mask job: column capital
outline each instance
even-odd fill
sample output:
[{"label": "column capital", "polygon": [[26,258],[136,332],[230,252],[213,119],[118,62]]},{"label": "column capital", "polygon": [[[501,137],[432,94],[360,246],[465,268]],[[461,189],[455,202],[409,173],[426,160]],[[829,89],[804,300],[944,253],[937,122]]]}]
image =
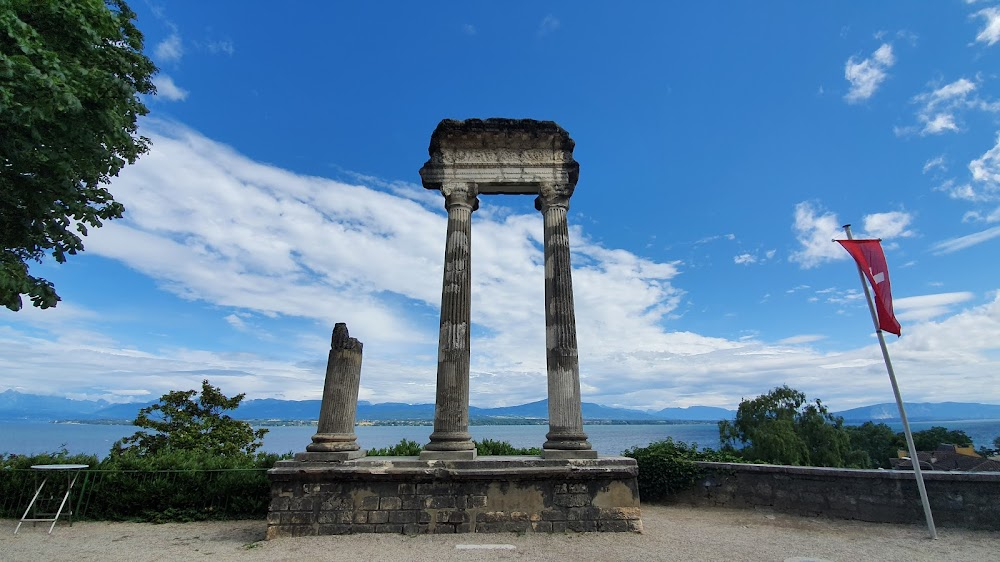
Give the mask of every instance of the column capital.
[{"label": "column capital", "polygon": [[544,213],[547,208],[552,207],[560,207],[564,209],[569,209],[569,201],[574,191],[574,186],[570,184],[558,184],[545,182],[541,184],[539,190],[539,195],[535,200],[535,209]]},{"label": "column capital", "polygon": [[472,182],[447,182],[442,185],[440,190],[445,198],[445,208],[450,209],[457,206],[468,207],[473,211],[477,210],[479,206],[478,196],[478,187],[476,183]]}]

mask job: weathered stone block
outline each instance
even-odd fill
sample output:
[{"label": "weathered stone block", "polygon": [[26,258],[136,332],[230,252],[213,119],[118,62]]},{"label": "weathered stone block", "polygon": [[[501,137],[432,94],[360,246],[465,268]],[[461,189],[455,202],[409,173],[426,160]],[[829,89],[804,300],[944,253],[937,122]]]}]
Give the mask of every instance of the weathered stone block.
[{"label": "weathered stone block", "polygon": [[397,510],[401,509],[402,503],[400,498],[396,497],[382,497],[379,501],[379,510]]},{"label": "weathered stone block", "polygon": [[368,522],[372,524],[383,524],[388,522],[389,516],[389,511],[369,511],[368,514]]},{"label": "weathered stone block", "polygon": [[404,510],[399,510],[397,511],[389,511],[389,523],[397,523],[404,524],[417,522],[417,515],[416,511]]},{"label": "weathered stone block", "polygon": [[364,496],[361,500],[360,508],[364,510],[375,510],[379,509],[379,503],[380,497],[373,495],[371,496]]}]

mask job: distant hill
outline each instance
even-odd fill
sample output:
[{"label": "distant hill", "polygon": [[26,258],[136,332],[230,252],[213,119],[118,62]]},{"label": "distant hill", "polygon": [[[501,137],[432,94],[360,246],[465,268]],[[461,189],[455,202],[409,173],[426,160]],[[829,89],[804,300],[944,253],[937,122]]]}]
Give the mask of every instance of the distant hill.
[{"label": "distant hill", "polygon": [[[60,397],[26,394],[8,390],[0,393],[0,421],[108,420],[134,420],[140,409],[156,402],[113,404],[103,401],[72,400]],[[584,402],[582,408],[584,421],[715,421],[734,418],[735,411],[717,407],[695,406],[683,408],[667,408],[653,413]],[[235,413],[235,418],[259,420],[317,420],[320,410],[321,400],[301,400],[256,399],[244,401]],[[1000,405],[945,402],[941,403],[914,403],[906,405],[908,417],[914,421],[945,421],[963,419],[1000,419]],[[377,403],[358,401],[357,420],[402,420],[425,421],[433,420],[435,404]],[[470,407],[470,419],[500,419],[510,421],[523,420],[544,420],[548,418],[548,401],[542,400],[521,405],[493,408]],[[899,420],[895,403],[887,403],[835,412],[852,423]]]},{"label": "distant hill", "polygon": [[[1000,405],[973,403],[944,402],[940,403],[905,403],[907,418],[911,421],[938,421],[984,419],[1000,419]],[[851,409],[834,413],[849,422],[878,421],[900,421],[900,415],[896,403],[884,403]]]},{"label": "distant hill", "polygon": [[730,410],[716,407],[696,406],[681,408],[666,408],[655,413],[655,416],[659,419],[691,421],[717,421],[725,419],[734,419],[736,414],[736,410]]}]

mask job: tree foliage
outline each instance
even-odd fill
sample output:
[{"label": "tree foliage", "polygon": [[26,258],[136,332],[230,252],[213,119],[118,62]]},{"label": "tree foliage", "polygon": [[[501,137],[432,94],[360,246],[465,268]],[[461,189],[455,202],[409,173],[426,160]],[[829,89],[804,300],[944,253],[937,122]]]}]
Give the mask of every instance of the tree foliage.
[{"label": "tree foliage", "polygon": [[871,461],[871,468],[891,468],[890,459],[896,458],[899,450],[907,447],[902,433],[896,433],[887,425],[883,423],[875,424],[869,421],[857,426],[846,426],[852,447],[866,453]]},{"label": "tree foliage", "polygon": [[691,487],[706,473],[696,461],[727,462],[744,462],[741,458],[730,452],[699,449],[696,443],[675,442],[671,437],[665,440],[651,443],[645,447],[637,447],[624,451],[621,455],[636,459],[638,466],[637,483],[642,501],[667,499],[678,492]]},{"label": "tree foliage", "polygon": [[155,93],[151,78],[157,68],[143,53],[143,36],[134,23],[135,14],[123,0],[0,0],[0,189],[0,304],[16,311],[22,307],[21,295],[28,295],[35,307],[53,307],[60,299],[50,281],[29,274],[27,260],[40,261],[48,253],[59,263],[84,249],[81,237],[107,220],[121,217],[124,209],[103,185],[149,149],[149,139],[137,135],[137,118],[149,112],[138,95]]},{"label": "tree foliage", "polygon": [[804,393],[782,385],[752,400],[743,400],[740,404],[734,421],[724,420],[719,422],[720,438],[726,451],[740,450],[740,455],[748,461],[790,465],[842,467],[866,467],[870,464],[863,451],[853,448],[842,418],[832,415],[819,399],[809,403]]},{"label": "tree foliage", "polygon": [[936,450],[941,444],[951,444],[961,446],[972,446],[972,440],[963,430],[948,430],[947,428],[939,426],[932,426],[931,428],[913,433],[913,438],[915,446],[918,451],[931,451]]},{"label": "tree foliage", "polygon": [[255,430],[248,422],[233,419],[222,411],[236,409],[246,395],[240,394],[228,399],[221,391],[204,379],[200,395],[195,400],[196,390],[172,391],[162,396],[159,403],[141,409],[133,425],[152,430],[152,432],[140,431],[115,443],[111,452],[113,456],[128,454],[142,456],[150,456],[172,451],[199,451],[221,456],[233,456],[254,453],[262,444],[261,439],[267,433],[266,429]]}]

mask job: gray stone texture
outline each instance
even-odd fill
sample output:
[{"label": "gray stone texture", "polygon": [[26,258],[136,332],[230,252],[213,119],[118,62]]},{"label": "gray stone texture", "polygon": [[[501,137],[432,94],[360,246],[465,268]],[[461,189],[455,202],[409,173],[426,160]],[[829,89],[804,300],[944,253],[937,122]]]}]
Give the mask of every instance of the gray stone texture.
[{"label": "gray stone texture", "polygon": [[349,332],[345,323],[337,323],[333,330],[317,432],[312,438],[312,443],[305,448],[310,453],[323,453],[323,457],[313,456],[313,460],[347,460],[365,455],[358,444],[354,428],[359,390],[363,348],[363,344],[355,338],[350,337]]},{"label": "gray stone texture", "polygon": [[450,456],[454,458],[474,458],[476,449],[468,429],[471,307],[471,214],[478,206],[476,184],[447,183],[441,187],[448,215],[440,324],[434,429],[425,448],[438,458]]},{"label": "gray stone texture", "polygon": [[[768,509],[789,514],[847,519],[884,523],[899,523],[926,524],[913,471],[843,469],[702,462],[698,463],[708,473],[697,485],[674,496],[672,501],[691,505],[733,508]],[[938,472],[922,472],[934,520],[936,525],[981,529],[1000,530],[1000,472]]]},{"label": "gray stone texture", "polygon": [[491,457],[468,461],[425,461],[412,457],[372,457],[343,463],[279,462],[270,472],[272,498],[266,538],[293,536],[381,532],[416,534],[433,533],[504,532],[641,532],[642,527],[636,481],[637,467],[633,458],[609,457],[592,460],[548,460],[537,457]]},{"label": "gray stone texture", "polygon": [[524,119],[472,119],[463,121],[443,120],[431,136],[429,159],[419,171],[425,188],[442,191],[448,212],[434,432],[422,458],[468,458],[474,447],[468,432],[470,303],[471,215],[478,205],[477,194],[524,194],[537,196],[536,208],[542,212],[544,224],[546,348],[550,430],[542,449],[546,458],[596,458],[583,428],[567,210],[579,176],[579,164],[573,159],[574,142],[566,131],[553,122]]}]

